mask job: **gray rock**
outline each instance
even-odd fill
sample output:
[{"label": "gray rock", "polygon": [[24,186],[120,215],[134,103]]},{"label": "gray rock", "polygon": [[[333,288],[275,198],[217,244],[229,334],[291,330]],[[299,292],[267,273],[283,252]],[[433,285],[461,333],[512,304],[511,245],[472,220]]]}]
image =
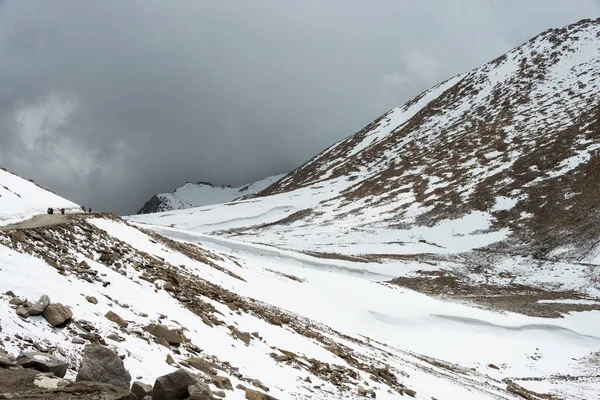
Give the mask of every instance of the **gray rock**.
[{"label": "gray rock", "polygon": [[177,400],[186,399],[189,395],[188,387],[195,385],[199,382],[196,378],[186,371],[182,369],[178,369],[172,373],[160,377],[156,379],[153,390],[152,400]]},{"label": "gray rock", "polygon": [[23,304],[25,300],[15,297],[10,300],[9,299],[9,304],[18,306]]},{"label": "gray rock", "polygon": [[143,382],[136,381],[132,384],[131,388],[131,392],[136,395],[139,400],[141,400],[146,397],[152,395],[153,389],[152,385],[141,383]]},{"label": "gray rock", "polygon": [[64,377],[69,367],[69,362],[62,361],[51,355],[38,352],[27,352],[20,355],[17,359],[18,364],[25,368],[32,368],[42,372],[51,372],[56,376],[62,378]]},{"label": "gray rock", "polygon": [[74,337],[72,340],[72,343],[75,344],[79,344],[79,345],[87,343],[86,342],[86,341],[78,337]]},{"label": "gray rock", "polygon": [[90,344],[85,347],[83,356],[80,368],[75,381],[91,381],[105,383],[129,390],[131,381],[131,376],[125,368],[122,359],[111,350],[102,346],[94,344]]},{"label": "gray rock", "polygon": [[216,369],[208,362],[203,359],[195,357],[191,357],[186,360],[185,361],[192,367],[203,372],[208,375],[216,375],[217,373]]},{"label": "gray rock", "polygon": [[88,302],[95,305],[98,304],[98,300],[93,296],[87,296],[85,297]]},{"label": "gray rock", "polygon": [[144,330],[155,336],[155,337],[165,339],[169,344],[178,346],[183,343],[186,339],[182,333],[175,330],[172,330],[163,325],[155,324],[151,324],[144,328]]},{"label": "gray rock", "polygon": [[26,308],[22,306],[18,306],[16,310],[16,314],[23,318],[28,318],[29,316],[29,314]]},{"label": "gray rock", "polygon": [[116,313],[112,311],[108,311],[105,316],[107,319],[115,323],[121,327],[126,328],[127,328],[128,324],[128,322],[126,321]]},{"label": "gray rock", "polygon": [[214,398],[210,388],[204,383],[199,382],[195,384],[188,387],[189,396],[189,400],[212,400],[216,398]]},{"label": "gray rock", "polygon": [[12,367],[17,365],[15,358],[13,356],[0,352],[0,368],[7,368]]},{"label": "gray rock", "polygon": [[41,315],[44,311],[49,304],[50,306],[50,298],[46,295],[44,295],[40,297],[40,298],[29,310],[29,315],[34,316]]},{"label": "gray rock", "polygon": [[67,307],[59,303],[55,303],[47,306],[43,312],[43,316],[53,327],[57,327],[62,326],[69,322],[73,316],[72,311]]},{"label": "gray rock", "polygon": [[217,388],[227,390],[233,390],[233,387],[231,382],[229,378],[223,376],[219,376],[215,375],[214,376],[210,376],[212,382]]}]

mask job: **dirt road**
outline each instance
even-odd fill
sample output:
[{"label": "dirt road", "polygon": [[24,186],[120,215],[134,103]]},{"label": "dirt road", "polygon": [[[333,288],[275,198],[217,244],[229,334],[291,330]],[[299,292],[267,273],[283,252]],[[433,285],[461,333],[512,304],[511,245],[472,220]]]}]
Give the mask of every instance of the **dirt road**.
[{"label": "dirt road", "polygon": [[74,213],[64,215],[59,213],[51,215],[47,214],[41,214],[34,217],[28,220],[18,223],[4,226],[0,226],[0,230],[29,229],[51,226],[63,224],[68,223],[72,221],[74,216],[84,215],[89,213]]}]

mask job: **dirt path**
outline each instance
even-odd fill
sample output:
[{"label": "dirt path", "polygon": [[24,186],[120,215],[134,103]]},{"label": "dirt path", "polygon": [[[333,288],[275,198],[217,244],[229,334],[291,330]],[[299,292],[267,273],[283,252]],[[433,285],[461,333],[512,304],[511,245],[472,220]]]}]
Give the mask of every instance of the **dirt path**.
[{"label": "dirt path", "polygon": [[29,229],[51,226],[72,222],[74,216],[84,215],[89,213],[74,213],[62,215],[61,213],[52,215],[46,214],[41,214],[34,217],[28,220],[18,223],[4,226],[0,226],[0,230]]}]

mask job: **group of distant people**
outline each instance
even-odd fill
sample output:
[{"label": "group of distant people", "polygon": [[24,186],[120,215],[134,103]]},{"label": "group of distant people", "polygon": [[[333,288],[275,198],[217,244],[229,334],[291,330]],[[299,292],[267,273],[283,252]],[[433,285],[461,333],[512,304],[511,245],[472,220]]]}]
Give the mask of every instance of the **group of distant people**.
[{"label": "group of distant people", "polygon": [[[47,213],[50,215],[53,215],[54,213],[54,208],[50,207],[47,209]],[[65,213],[65,208],[61,208],[60,211],[60,212],[63,216]],[[87,212],[91,213],[92,211],[91,207],[87,209]],[[82,205],[82,209],[85,213],[86,212],[86,208],[83,206]]]}]

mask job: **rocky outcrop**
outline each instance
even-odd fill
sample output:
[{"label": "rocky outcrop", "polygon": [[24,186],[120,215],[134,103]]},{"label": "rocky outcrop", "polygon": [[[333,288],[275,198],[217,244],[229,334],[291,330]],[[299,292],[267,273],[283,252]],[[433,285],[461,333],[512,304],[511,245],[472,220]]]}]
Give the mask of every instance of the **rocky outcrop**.
[{"label": "rocky outcrop", "polygon": [[69,367],[69,363],[61,360],[49,354],[38,352],[27,352],[20,355],[17,360],[18,364],[25,368],[32,368],[42,372],[50,372],[59,377],[64,377]]},{"label": "rocky outcrop", "polygon": [[92,344],[86,346],[79,371],[76,378],[77,381],[92,381],[110,384],[121,388],[130,389],[131,376],[125,368],[122,360],[111,350],[105,347],[98,345]]}]

